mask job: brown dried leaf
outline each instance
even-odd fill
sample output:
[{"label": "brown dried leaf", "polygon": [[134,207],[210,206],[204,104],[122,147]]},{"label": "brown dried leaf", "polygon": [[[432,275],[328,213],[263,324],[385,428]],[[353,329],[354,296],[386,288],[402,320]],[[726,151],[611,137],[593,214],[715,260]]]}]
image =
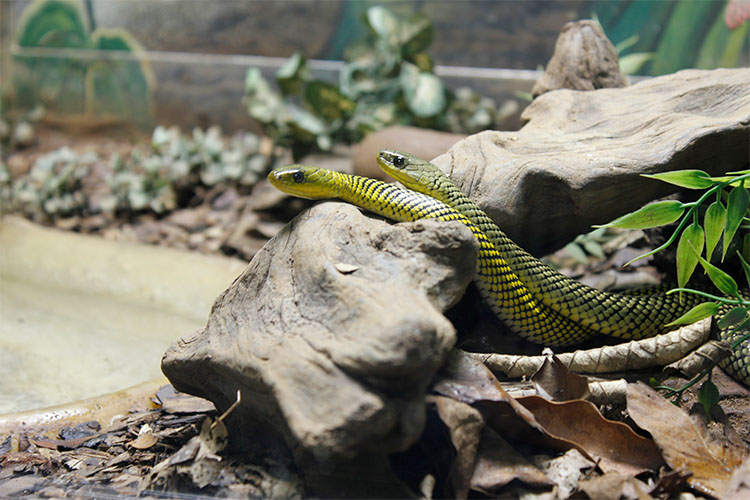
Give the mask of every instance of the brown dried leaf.
[{"label": "brown dried leaf", "polygon": [[665,367],[664,371],[668,373],[676,372],[689,379],[695,376],[703,370],[714,366],[723,359],[731,355],[732,351],[729,342],[725,341],[718,341],[714,340],[704,344],[697,349],[681,359],[670,364]]},{"label": "brown dried leaf", "polygon": [[148,424],[145,424],[140,430],[137,438],[128,443],[128,446],[134,448],[141,450],[150,448],[158,442],[158,438],[154,435],[152,427]]},{"label": "brown dried leaf", "polygon": [[609,473],[579,482],[579,487],[590,499],[613,500],[618,500],[622,499],[631,500],[648,500],[653,498],[649,493],[649,488],[646,484],[632,476],[627,474],[617,473]]},{"label": "brown dried leaf", "polygon": [[556,403],[537,396],[518,397],[518,402],[531,411],[537,421],[551,437],[567,442],[591,456],[603,471],[635,475],[647,470],[656,470],[664,463],[658,449],[653,441],[638,435],[626,424],[606,419],[591,402],[579,400]]},{"label": "brown dried leaf", "polygon": [[664,463],[658,449],[652,441],[637,435],[627,425],[604,418],[593,404],[580,400],[561,403],[551,402],[537,396],[530,396],[514,399],[506,393],[488,369],[465,353],[454,351],[434,387],[435,391],[452,398],[477,406],[483,413],[488,424],[501,435],[521,439],[540,441],[559,450],[577,449],[594,461],[605,471],[614,471],[634,475],[646,470],[656,469]]},{"label": "brown dried leaf", "polygon": [[690,486],[702,493],[721,498],[726,492],[734,469],[739,466],[743,459],[741,450],[733,447],[724,447],[708,440],[705,432],[698,428],[685,412],[665,399],[655,391],[643,383],[629,385],[627,401],[628,412],[638,426],[650,432],[661,450],[667,465],[676,470],[685,469],[693,474],[687,479]]},{"label": "brown dried leaf", "polygon": [[572,373],[555,355],[548,355],[540,368],[533,376],[531,380],[534,384],[540,396],[552,401],[564,401],[576,399],[587,399],[589,395],[588,379],[583,376]]},{"label": "brown dried leaf", "polygon": [[456,456],[451,466],[450,481],[453,491],[453,495],[457,498],[466,498],[472,478],[481,433],[484,426],[484,422],[479,411],[466,404],[454,399],[438,396],[433,396],[428,399],[435,404],[439,417],[449,430],[451,441],[456,452]]},{"label": "brown dried leaf", "polygon": [[529,462],[495,431],[491,428],[485,427],[482,431],[479,443],[479,448],[474,466],[473,474],[471,478],[471,489],[487,494],[500,488],[514,480],[518,480],[528,485],[539,487],[553,486],[554,482],[547,477],[542,471]]},{"label": "brown dried leaf", "polygon": [[576,449],[572,448],[560,456],[550,459],[537,460],[536,464],[557,487],[556,490],[557,496],[554,498],[568,498],[573,491],[577,488],[579,481],[590,470],[595,468],[596,464]]},{"label": "brown dried leaf", "polygon": [[[709,338],[711,321],[707,318],[694,324],[657,336],[615,345],[558,354],[559,360],[571,370],[577,373],[598,373],[621,372],[665,365],[680,359],[704,343]],[[511,378],[533,375],[544,362],[546,356],[524,356],[504,354],[468,353],[471,357],[483,363],[495,372],[502,373]]]},{"label": "brown dried leaf", "polygon": [[[545,433],[532,414],[505,391],[490,370],[477,360],[462,351],[454,349],[439,374],[436,382],[433,386],[434,391],[448,397],[470,404],[481,402],[491,402],[493,418],[502,420],[517,430],[532,428],[539,432]],[[503,427],[494,426],[497,430]]]},{"label": "brown dried leaf", "polygon": [[750,459],[746,459],[742,465],[735,470],[729,483],[724,500],[740,500],[750,498]]},{"label": "brown dried leaf", "polygon": [[160,388],[155,395],[161,408],[168,413],[187,413],[191,414],[200,413],[207,413],[216,410],[214,404],[205,399],[184,393],[176,391],[170,383]]}]

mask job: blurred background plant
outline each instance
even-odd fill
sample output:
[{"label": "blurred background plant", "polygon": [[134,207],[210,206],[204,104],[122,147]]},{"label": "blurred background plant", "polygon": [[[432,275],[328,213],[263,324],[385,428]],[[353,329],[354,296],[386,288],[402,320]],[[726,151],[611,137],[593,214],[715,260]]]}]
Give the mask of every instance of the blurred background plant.
[{"label": "blurred background plant", "polygon": [[338,85],[312,78],[304,55],[296,52],[276,74],[277,92],[255,67],[248,70],[245,85],[245,104],[251,117],[261,123],[277,144],[290,148],[295,159],[314,150],[329,151],[336,142],[348,144],[360,141],[367,133],[395,124],[410,125],[455,132],[472,133],[491,128],[499,115],[495,100],[481,96],[468,87],[451,92],[435,74],[433,61],[427,51],[433,37],[433,27],[426,15],[419,13],[406,17],[398,17],[383,6],[374,6],[366,10],[364,20],[369,32],[366,39],[350,47],[345,54],[346,64],[339,74]]},{"label": "blurred background plant", "polygon": [[[245,194],[280,160],[271,144],[252,133],[239,133],[227,139],[216,126],[205,130],[195,128],[190,136],[175,128],[156,127],[148,147],[135,148],[128,156],[112,155],[108,165],[98,154],[91,152],[79,154],[66,147],[42,155],[35,160],[28,173],[12,179],[5,164],[0,164],[0,197],[4,211],[18,211],[35,220],[43,220],[74,215],[109,214],[133,214],[147,211],[162,214],[200,202],[201,191],[219,186],[223,188],[232,187]],[[83,182],[96,168],[104,181],[97,186],[86,187]]]}]

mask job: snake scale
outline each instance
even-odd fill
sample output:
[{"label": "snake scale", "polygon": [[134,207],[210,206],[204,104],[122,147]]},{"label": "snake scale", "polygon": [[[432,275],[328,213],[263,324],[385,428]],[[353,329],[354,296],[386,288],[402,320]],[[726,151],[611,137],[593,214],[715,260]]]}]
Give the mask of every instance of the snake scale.
[{"label": "snake scale", "polygon": [[[634,294],[605,292],[585,285],[559,273],[529,254],[507,237],[487,215],[455,186],[449,177],[432,164],[407,154],[385,149],[378,157],[378,164],[407,188],[377,180],[308,166],[294,165],[273,170],[268,177],[270,182],[279,189],[295,196],[311,199],[337,198],[395,221],[403,222],[429,218],[463,223],[472,231],[479,244],[476,284],[484,301],[507,327],[519,335],[535,343],[553,346],[573,345],[599,334],[628,339],[643,338],[667,331],[665,326],[704,299],[686,293],[681,300],[677,294],[668,295],[660,290]],[[721,365],[735,377],[750,386],[750,345],[746,344]]]}]

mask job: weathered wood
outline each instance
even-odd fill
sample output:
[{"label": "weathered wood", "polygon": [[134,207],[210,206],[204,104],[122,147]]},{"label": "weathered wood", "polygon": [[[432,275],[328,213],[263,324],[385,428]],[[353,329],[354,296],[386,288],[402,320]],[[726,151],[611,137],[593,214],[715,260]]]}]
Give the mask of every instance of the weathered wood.
[{"label": "weathered wood", "polygon": [[464,225],[431,220],[395,225],[362,215],[356,207],[336,201],[318,204],[295,219],[261,250],[238,279],[217,299],[205,328],[171,346],[162,362],[163,371],[178,390],[210,399],[222,412],[235,401],[237,389],[242,391],[242,402],[229,421],[241,424],[240,436],[252,430],[284,437],[292,450],[319,458],[348,457],[367,452],[383,453],[405,449],[421,435],[424,418],[424,390],[455,341],[455,329],[441,313],[459,300],[474,274],[478,246],[471,232]]},{"label": "weathered wood", "polygon": [[592,90],[602,88],[618,88],[627,86],[627,81],[620,71],[618,55],[614,47],[602,30],[598,22],[589,19],[567,23],[561,31],[556,43],[554,53],[547,66],[543,75],[535,84],[531,93],[535,97],[555,89]]},{"label": "weathered wood", "polygon": [[687,70],[641,82],[625,88],[586,91],[558,90],[541,95],[525,111],[522,118],[529,122],[517,132],[485,132],[471,136],[458,143],[447,153],[435,159],[435,163],[445,171],[517,242],[535,254],[544,254],[562,246],[579,234],[589,231],[592,224],[605,223],[650,201],[674,192],[674,187],[640,175],[680,169],[702,169],[712,174],[747,168],[750,155],[750,68],[705,71]]}]

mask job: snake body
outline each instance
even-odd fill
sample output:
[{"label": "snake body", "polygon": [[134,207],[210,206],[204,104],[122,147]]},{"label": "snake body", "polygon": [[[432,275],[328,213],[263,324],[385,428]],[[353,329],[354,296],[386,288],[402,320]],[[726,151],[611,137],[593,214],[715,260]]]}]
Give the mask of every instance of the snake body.
[{"label": "snake body", "polygon": [[[665,326],[702,300],[687,294],[681,302],[678,296],[662,293],[628,294],[608,293],[586,286],[559,273],[524,251],[502,232],[491,219],[455,186],[449,178],[433,165],[406,154],[384,150],[379,157],[380,166],[410,189],[368,178],[340,173],[320,168],[295,165],[274,170],[269,175],[270,182],[279,189],[293,195],[310,199],[337,198],[396,221],[411,221],[428,218],[459,221],[471,230],[479,244],[476,283],[482,297],[500,320],[515,333],[536,343],[553,346],[572,345],[600,333],[623,338],[641,338],[666,331]],[[750,349],[746,349],[744,356],[725,363],[736,377],[750,385]]]},{"label": "snake body", "polygon": [[476,224],[454,209],[434,198],[396,185],[369,178],[351,175],[315,167],[293,165],[274,170],[267,176],[273,185],[283,191],[296,196],[311,199],[337,198],[393,220],[403,222],[424,219],[453,220],[462,222],[471,230],[479,244],[476,283],[482,297],[501,321],[513,331],[534,342],[549,345],[568,345],[577,343],[597,333],[569,319],[539,302],[513,271],[510,266]]},{"label": "snake body", "polygon": [[[651,292],[647,290],[633,293],[609,293],[585,285],[561,274],[529,254],[515,243],[496,225],[492,219],[455,185],[449,177],[436,166],[412,155],[391,150],[383,150],[377,158],[381,168],[405,186],[443,201],[477,225],[531,292],[543,304],[566,317],[600,333],[620,338],[635,339],[648,337],[667,331],[665,326],[705,299],[692,294],[666,294],[667,287],[658,287]],[[750,340],[746,342],[720,363],[722,367],[750,387]],[[730,341],[740,336],[740,332],[718,331],[718,337]]]}]

